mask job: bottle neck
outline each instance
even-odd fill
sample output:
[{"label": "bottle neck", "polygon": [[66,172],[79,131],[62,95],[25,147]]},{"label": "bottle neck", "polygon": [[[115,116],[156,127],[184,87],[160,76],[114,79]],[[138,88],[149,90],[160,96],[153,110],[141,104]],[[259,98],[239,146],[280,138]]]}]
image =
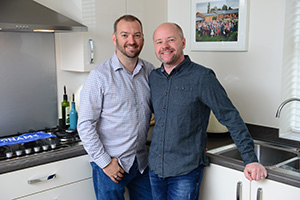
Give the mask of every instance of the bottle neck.
[{"label": "bottle neck", "polygon": [[66,94],[63,95],[63,100],[66,101],[68,100],[68,98]]}]

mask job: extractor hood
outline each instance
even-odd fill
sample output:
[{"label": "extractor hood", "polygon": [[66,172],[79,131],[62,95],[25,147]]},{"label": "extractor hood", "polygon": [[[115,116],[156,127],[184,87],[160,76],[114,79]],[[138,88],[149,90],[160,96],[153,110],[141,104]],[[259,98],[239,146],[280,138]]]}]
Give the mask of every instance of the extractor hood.
[{"label": "extractor hood", "polygon": [[77,22],[50,9],[32,0],[0,0],[0,31],[23,31],[32,32],[36,31],[43,32],[79,32],[87,31],[87,27],[82,24]]}]

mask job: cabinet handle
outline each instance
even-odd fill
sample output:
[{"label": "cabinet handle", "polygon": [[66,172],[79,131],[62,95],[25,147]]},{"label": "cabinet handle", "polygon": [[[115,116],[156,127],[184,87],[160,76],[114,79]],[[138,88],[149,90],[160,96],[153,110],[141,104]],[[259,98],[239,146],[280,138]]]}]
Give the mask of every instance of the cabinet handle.
[{"label": "cabinet handle", "polygon": [[94,43],[92,39],[89,39],[90,49],[90,64],[93,64],[94,62]]},{"label": "cabinet handle", "polygon": [[262,200],[262,195],[263,189],[262,188],[258,188],[257,191],[257,195],[256,199],[258,200]]},{"label": "cabinet handle", "polygon": [[240,180],[237,184],[236,191],[236,200],[242,200],[242,183]]},{"label": "cabinet handle", "polygon": [[29,184],[34,184],[40,182],[46,181],[56,178],[56,174],[51,174],[51,175],[35,179],[31,179],[26,182]]}]

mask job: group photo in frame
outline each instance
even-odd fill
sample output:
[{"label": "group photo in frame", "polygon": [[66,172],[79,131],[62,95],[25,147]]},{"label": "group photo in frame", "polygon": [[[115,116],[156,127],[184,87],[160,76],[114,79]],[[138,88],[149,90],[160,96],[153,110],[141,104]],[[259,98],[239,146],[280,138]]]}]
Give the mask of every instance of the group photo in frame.
[{"label": "group photo in frame", "polygon": [[247,0],[191,0],[191,24],[190,22],[191,30],[191,50],[194,51],[247,51],[248,21],[247,11],[248,7],[247,4]]}]

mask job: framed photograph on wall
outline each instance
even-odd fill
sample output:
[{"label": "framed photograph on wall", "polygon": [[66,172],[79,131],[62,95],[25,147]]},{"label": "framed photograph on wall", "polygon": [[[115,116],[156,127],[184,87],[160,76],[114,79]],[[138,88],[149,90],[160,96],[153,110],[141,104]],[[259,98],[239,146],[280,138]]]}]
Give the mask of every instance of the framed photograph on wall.
[{"label": "framed photograph on wall", "polygon": [[194,51],[247,51],[248,27],[248,5],[248,0],[191,0],[191,24],[190,22],[191,30],[191,50]]}]

